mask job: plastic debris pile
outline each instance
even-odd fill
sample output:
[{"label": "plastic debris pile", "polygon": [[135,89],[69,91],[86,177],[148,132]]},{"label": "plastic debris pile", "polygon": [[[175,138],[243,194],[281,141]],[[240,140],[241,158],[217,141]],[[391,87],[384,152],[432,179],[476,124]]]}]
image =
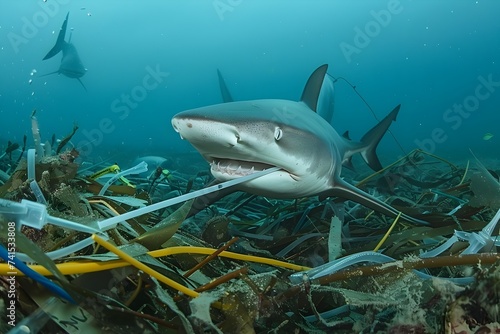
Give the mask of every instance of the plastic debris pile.
[{"label": "plastic debris pile", "polygon": [[[402,220],[384,217],[355,203],[313,198],[280,201],[237,192],[227,196],[191,217],[193,202],[258,176],[253,174],[220,185],[209,185],[208,166],[200,165],[197,174],[159,168],[146,172],[145,162],[123,171],[116,165],[95,165],[82,171],[78,164],[78,153],[74,149],[54,151],[38,146],[12,167],[19,149],[10,143],[0,161],[3,177],[0,182],[0,254],[4,305],[8,305],[9,275],[15,274],[16,300],[19,325],[41,333],[64,332],[104,333],[113,332],[173,333],[177,332],[234,333],[295,332],[334,333],[475,333],[499,330],[500,271],[498,264],[499,183],[494,171],[487,170],[483,165],[459,167],[438,157],[416,150],[376,174],[351,173],[348,177],[364,190],[381,197],[400,211],[429,222],[430,226],[414,226]],[[15,230],[15,254],[7,244],[14,226]],[[11,328],[4,324],[0,331],[5,332]]]}]

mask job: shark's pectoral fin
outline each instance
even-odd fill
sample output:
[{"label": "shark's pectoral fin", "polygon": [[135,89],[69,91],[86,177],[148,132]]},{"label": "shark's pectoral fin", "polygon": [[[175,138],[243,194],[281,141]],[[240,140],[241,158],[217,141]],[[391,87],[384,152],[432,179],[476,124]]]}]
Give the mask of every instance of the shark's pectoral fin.
[{"label": "shark's pectoral fin", "polygon": [[[388,216],[395,217],[399,214],[399,211],[389,205],[346,182],[340,179],[335,182],[335,186],[331,188],[331,189],[320,194],[320,196],[327,197],[337,197],[356,202],[361,204],[371,209]],[[429,225],[429,223],[425,221],[411,217],[405,214],[401,214],[401,218],[409,222],[422,225]]]},{"label": "shark's pectoral fin", "polygon": [[42,77],[54,74],[60,74],[60,70],[56,70],[56,71],[48,73],[38,76],[38,77]]},{"label": "shark's pectoral fin", "polygon": [[55,45],[54,46],[47,54],[43,59],[44,60],[51,58],[57,54],[61,51],[62,51],[66,43],[64,40],[68,22],[69,12],[68,12],[61,28]]},{"label": "shark's pectoral fin", "polygon": [[305,103],[310,109],[316,112],[317,108],[318,100],[323,82],[328,66],[329,65],[325,64],[316,69],[311,75],[308,80],[305,86],[301,97],[301,101]]},{"label": "shark's pectoral fin", "polygon": [[375,126],[371,129],[362,137],[361,142],[366,148],[361,153],[362,157],[372,170],[378,171],[382,169],[382,166],[376,154],[376,149],[380,141],[388,129],[392,122],[396,120],[397,115],[400,109],[401,105],[398,105],[381,121]]},{"label": "shark's pectoral fin", "polygon": [[231,95],[223,77],[222,76],[222,75],[218,68],[217,70],[219,85],[222,97],[224,103],[232,102],[234,101]]},{"label": "shark's pectoral fin", "polygon": [[81,80],[82,79],[78,78],[77,79],[85,90],[87,92],[88,92],[85,86]]}]

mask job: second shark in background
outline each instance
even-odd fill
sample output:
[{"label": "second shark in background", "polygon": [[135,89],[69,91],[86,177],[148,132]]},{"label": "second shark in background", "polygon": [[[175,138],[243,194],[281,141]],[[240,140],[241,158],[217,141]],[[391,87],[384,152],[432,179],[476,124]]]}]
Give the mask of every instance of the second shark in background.
[{"label": "second shark in background", "polygon": [[68,42],[65,41],[65,37],[68,23],[69,11],[60,29],[60,31],[56,43],[43,59],[44,60],[52,58],[60,52],[63,54],[60,65],[58,70],[44,75],[42,76],[53,74],[62,74],[70,78],[74,78],[78,80],[85,90],[87,89],[80,78],[86,74],[87,70],[83,64],[74,45],[71,42],[71,34]]}]

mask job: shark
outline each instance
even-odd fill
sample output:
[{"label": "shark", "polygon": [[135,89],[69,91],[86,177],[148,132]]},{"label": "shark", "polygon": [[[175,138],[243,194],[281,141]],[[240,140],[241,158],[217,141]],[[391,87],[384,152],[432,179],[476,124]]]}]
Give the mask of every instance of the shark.
[{"label": "shark", "polygon": [[80,58],[76,48],[71,42],[71,34],[68,42],[65,41],[65,37],[68,23],[69,13],[68,12],[59,32],[58,37],[54,46],[42,60],[46,60],[52,58],[60,52],[62,52],[62,57],[59,69],[53,72],[41,76],[53,74],[62,74],[70,78],[76,78],[86,91],[86,88],[80,78],[84,76],[87,71]]},{"label": "shark", "polygon": [[[173,116],[171,123],[175,131],[179,133],[181,138],[188,141],[210,165],[210,171],[218,182],[228,181],[257,171],[279,166],[279,170],[236,186],[236,190],[278,199],[290,199],[313,196],[334,197],[354,201],[383,214],[396,217],[400,212],[388,204],[352,185],[341,177],[342,166],[351,160],[352,155],[359,154],[372,170],[381,170],[382,166],[376,154],[376,148],[391,124],[395,121],[400,109],[400,105],[396,106],[390,113],[364,135],[360,141],[353,141],[337,133],[330,123],[316,113],[319,96],[328,65],[326,64],[316,68],[307,81],[299,101],[279,99],[269,99],[229,102],[183,111]],[[401,213],[402,218],[411,223],[429,225],[424,221]]]}]

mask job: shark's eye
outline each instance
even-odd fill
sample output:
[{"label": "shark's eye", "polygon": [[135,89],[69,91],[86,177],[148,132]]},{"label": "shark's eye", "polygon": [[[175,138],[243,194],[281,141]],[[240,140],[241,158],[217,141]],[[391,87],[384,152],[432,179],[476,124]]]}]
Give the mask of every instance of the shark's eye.
[{"label": "shark's eye", "polygon": [[275,128],[274,137],[276,141],[277,139],[277,141],[281,139],[283,135],[283,132],[281,128],[277,127]]}]

